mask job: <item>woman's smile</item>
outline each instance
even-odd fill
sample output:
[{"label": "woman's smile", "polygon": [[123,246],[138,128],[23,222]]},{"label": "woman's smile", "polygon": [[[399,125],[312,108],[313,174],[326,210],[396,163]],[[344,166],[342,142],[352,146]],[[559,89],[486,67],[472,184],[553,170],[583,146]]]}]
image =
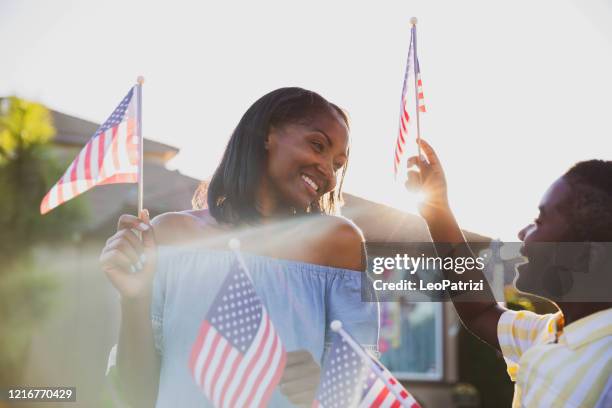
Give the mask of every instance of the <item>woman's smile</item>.
[{"label": "woman's smile", "polygon": [[319,185],[309,176],[303,173],[302,172],[301,177],[307,187],[308,190],[312,192],[315,196],[318,195],[318,192],[320,189]]}]

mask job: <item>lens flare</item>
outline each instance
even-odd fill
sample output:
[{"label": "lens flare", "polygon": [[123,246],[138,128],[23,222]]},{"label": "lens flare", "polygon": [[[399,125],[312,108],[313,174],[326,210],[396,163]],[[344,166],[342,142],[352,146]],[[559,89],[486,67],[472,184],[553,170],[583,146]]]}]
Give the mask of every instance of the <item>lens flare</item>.
[{"label": "lens flare", "polygon": [[417,203],[417,204],[421,204],[425,203],[428,197],[427,193],[424,191],[420,190],[415,193],[415,199]]}]

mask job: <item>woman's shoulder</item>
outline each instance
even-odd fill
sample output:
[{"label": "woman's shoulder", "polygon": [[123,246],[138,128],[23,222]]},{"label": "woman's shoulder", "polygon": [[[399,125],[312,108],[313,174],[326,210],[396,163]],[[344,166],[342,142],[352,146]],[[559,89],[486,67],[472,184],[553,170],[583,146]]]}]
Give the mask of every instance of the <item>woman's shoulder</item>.
[{"label": "woman's shoulder", "polygon": [[364,270],[364,258],[365,260],[364,245],[365,240],[361,230],[354,222],[347,218],[341,216],[329,215],[322,215],[314,222],[318,225],[312,225],[309,229],[310,233],[316,234],[316,240],[318,249],[325,259],[327,265],[345,269],[360,270]]},{"label": "woman's shoulder", "polygon": [[207,210],[184,210],[186,211],[170,212],[164,213],[157,216],[151,222],[154,228],[157,243],[161,245],[167,245],[181,243],[196,239],[200,239],[218,233],[222,228]]},{"label": "woman's shoulder", "polygon": [[323,234],[325,239],[334,240],[340,237],[353,242],[358,242],[360,243],[366,241],[361,230],[351,219],[338,215],[321,215],[320,220],[323,227],[323,231],[327,231],[327,234]]},{"label": "woman's shoulder", "polygon": [[[244,251],[280,259],[294,260],[337,268],[363,271],[365,267],[364,237],[361,231],[351,220],[341,216],[321,215],[306,218],[298,229],[291,228],[283,224],[278,227],[286,230],[282,234],[280,230],[266,236],[265,248],[262,247],[261,231],[256,228],[250,231],[242,231]],[[227,240],[214,239],[228,234],[228,227],[218,223],[207,210],[190,210],[186,211],[164,213],[154,218],[152,222],[157,243],[163,245],[200,244],[200,248],[218,249],[214,242]],[[288,240],[287,233],[293,237]]]}]

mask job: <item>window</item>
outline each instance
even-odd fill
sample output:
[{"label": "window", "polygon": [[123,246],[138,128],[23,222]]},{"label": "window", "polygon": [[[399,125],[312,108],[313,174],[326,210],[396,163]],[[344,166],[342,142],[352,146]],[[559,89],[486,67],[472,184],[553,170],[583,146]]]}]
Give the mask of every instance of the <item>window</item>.
[{"label": "window", "polygon": [[379,346],[381,353],[381,361],[398,379],[407,380],[441,380],[443,375],[443,361],[442,356],[443,334],[442,325],[443,319],[441,303],[427,302],[398,302],[381,303],[381,328]]},{"label": "window", "polygon": [[[380,307],[381,312],[379,350],[381,354],[381,361],[399,380],[425,380],[430,381],[443,380],[443,332],[443,303],[426,300],[416,302],[399,292],[393,302],[381,302]],[[370,276],[376,280],[377,276],[372,274],[373,266],[373,258],[378,257],[393,257],[397,254],[410,253],[416,250],[421,254],[421,248],[407,248],[406,244],[372,244],[368,243],[368,270]],[[382,273],[387,277],[392,274],[397,280],[402,279],[403,270],[387,269]],[[422,249],[427,252],[427,248]]]}]

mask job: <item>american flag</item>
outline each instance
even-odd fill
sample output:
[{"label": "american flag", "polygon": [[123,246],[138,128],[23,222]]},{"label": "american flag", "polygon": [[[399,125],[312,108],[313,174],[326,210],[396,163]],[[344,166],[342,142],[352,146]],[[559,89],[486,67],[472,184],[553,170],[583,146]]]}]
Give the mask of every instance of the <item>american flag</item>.
[{"label": "american flag", "polygon": [[[420,67],[417,55],[416,38],[416,25],[412,25],[411,36],[404,78],[400,108],[399,130],[395,148],[394,159],[394,173],[397,174],[406,143],[410,121],[409,106],[411,98],[408,91],[414,78],[411,74],[416,75],[416,92],[419,112],[426,112],[420,71]],[[414,67],[414,72],[411,72],[412,67]]]},{"label": "american flag", "polygon": [[53,186],[43,199],[40,208],[41,214],[45,214],[54,208],[97,185],[120,183],[138,183],[139,155],[139,140],[136,134],[137,112],[136,100],[133,96],[136,87],[133,87],[107,120],[99,127],[93,136],[80,152],[57,183]]},{"label": "american flag", "polygon": [[[417,402],[382,364],[364,350],[371,361],[365,361],[338,333],[334,338],[331,348],[324,362],[324,370],[314,403],[312,408],[351,407],[367,408],[382,407],[397,408],[402,407],[421,408]],[[386,379],[395,393],[385,384],[381,377]]]},{"label": "american flag", "polygon": [[262,407],[266,405],[284,370],[286,359],[286,353],[269,317],[247,274],[236,264],[225,279],[202,324],[191,352],[189,368],[197,385],[215,407]]}]

